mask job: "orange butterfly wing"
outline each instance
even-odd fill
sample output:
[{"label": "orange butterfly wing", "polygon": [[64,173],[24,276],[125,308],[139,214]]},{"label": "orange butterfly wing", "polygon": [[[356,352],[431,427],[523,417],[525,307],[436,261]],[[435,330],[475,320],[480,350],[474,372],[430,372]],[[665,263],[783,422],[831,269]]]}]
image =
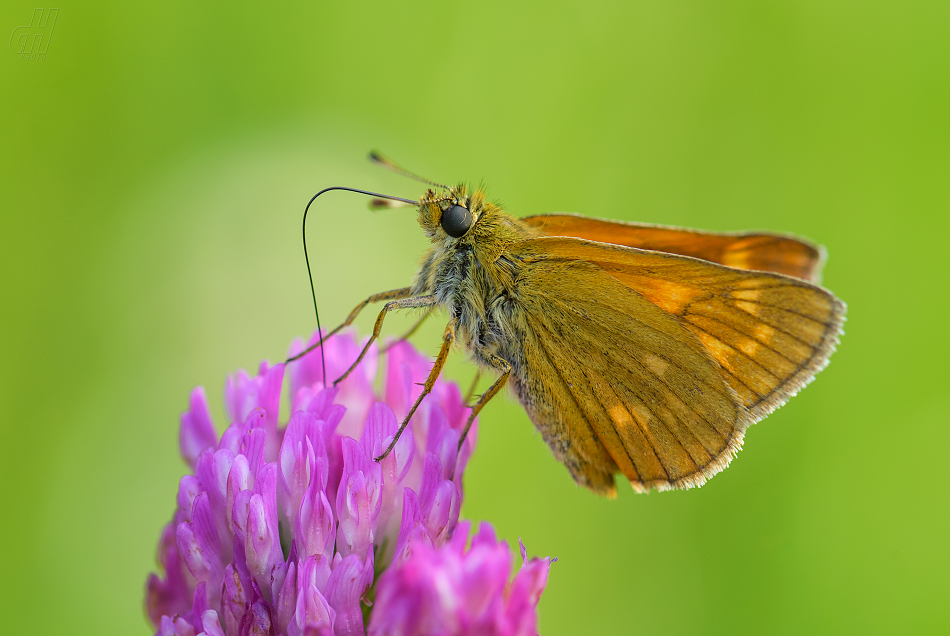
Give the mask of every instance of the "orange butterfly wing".
[{"label": "orange butterfly wing", "polygon": [[781,405],[826,365],[841,331],[846,305],[825,289],[789,276],[727,267],[698,259],[566,237],[542,237],[513,244],[508,255],[522,266],[516,281],[513,323],[524,330],[517,353],[511,351],[514,390],[557,457],[566,464],[578,482],[604,493],[612,492],[612,472],[621,471],[638,490],[697,486],[726,466],[741,446],[745,429]]},{"label": "orange butterfly wing", "polygon": [[821,247],[797,238],[779,234],[759,232],[747,233],[719,233],[645,224],[612,221],[571,214],[548,214],[521,218],[523,222],[547,235],[573,237],[694,257],[740,269],[768,271],[789,275],[815,283],[819,282],[824,255]]}]

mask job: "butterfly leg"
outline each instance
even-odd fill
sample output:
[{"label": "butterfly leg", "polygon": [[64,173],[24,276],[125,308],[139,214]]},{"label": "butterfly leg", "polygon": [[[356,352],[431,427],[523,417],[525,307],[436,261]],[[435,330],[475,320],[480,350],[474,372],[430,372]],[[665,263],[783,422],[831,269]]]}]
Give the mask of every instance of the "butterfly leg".
[{"label": "butterfly leg", "polygon": [[[379,313],[374,328],[373,333],[356,360],[347,371],[334,381],[333,385],[336,386],[350,374],[362,360],[370,347],[379,336],[386,314],[390,311],[397,309],[404,309],[422,307],[430,307],[436,304],[437,301],[434,295],[405,298],[388,302]],[[353,311],[358,313],[359,307]],[[351,317],[355,314],[351,312]]]},{"label": "butterfly leg", "polygon": [[388,446],[381,455],[375,458],[376,463],[383,460],[392,450],[403,432],[409,423],[413,415],[423,400],[432,390],[437,379],[441,372],[455,338],[454,322],[450,322],[446,327],[443,336],[443,344],[427,379],[423,386],[423,390],[411,408]]},{"label": "butterfly leg", "polygon": [[431,316],[434,311],[434,307],[429,307],[424,313],[412,326],[412,327],[401,336],[387,345],[381,348],[380,352],[383,353],[397,343],[406,340],[413,335],[424,322],[428,318]]},{"label": "butterfly leg", "polygon": [[476,373],[470,386],[465,396],[464,401],[464,405],[471,408],[471,402],[475,395],[476,390],[481,377],[481,371],[476,369]]},{"label": "butterfly leg", "polygon": [[[324,336],[322,340],[325,341],[338,332],[352,323],[366,305],[377,302],[404,299],[411,295],[411,287],[407,287],[374,294],[358,304],[350,313],[345,321]],[[307,348],[301,352],[285,360],[286,364],[302,357],[320,346],[320,341]]]},{"label": "butterfly leg", "polygon": [[473,407],[467,422],[461,434],[459,441],[459,449],[461,449],[463,443],[475,418],[487,402],[493,398],[504,385],[508,378],[512,369],[510,364],[502,358],[492,353],[489,361],[493,367],[501,372],[501,376],[482,394],[477,402]]}]

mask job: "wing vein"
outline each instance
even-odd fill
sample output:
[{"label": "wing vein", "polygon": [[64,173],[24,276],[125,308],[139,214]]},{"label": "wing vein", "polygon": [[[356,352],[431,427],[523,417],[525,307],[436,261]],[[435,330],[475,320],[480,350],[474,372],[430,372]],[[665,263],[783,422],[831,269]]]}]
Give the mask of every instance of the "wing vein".
[{"label": "wing vein", "polygon": [[[558,365],[552,363],[552,367],[558,375],[567,388],[579,411],[588,423],[591,428],[596,434],[597,428],[576,398],[572,384],[566,379]],[[639,479],[642,483],[646,483],[640,475],[635,463],[626,446],[621,440],[620,445],[627,457],[631,466]],[[538,341],[548,360],[552,360],[548,343],[545,338],[538,338]],[[551,338],[558,338],[544,321],[538,321]],[[659,460],[659,455],[656,454],[656,449],[650,444],[653,451],[665,474],[666,472],[665,468]],[[590,379],[582,368],[581,373],[590,386]],[[609,450],[610,446],[601,440],[605,447]],[[594,396],[592,388],[590,392]],[[646,442],[650,443],[648,438]],[[668,473],[666,478],[669,479]]]},{"label": "wing vein", "polygon": [[[690,323],[695,328],[707,334],[728,349],[740,355],[761,369],[767,374],[773,378],[781,385],[782,379],[763,366],[758,361],[732,346],[700,326]],[[751,387],[740,379],[737,378],[742,384],[756,395],[760,397],[762,396]],[[793,375],[798,369],[792,372]],[[722,368],[722,363],[719,363]]]},{"label": "wing vein", "polygon": [[[624,378],[620,377],[617,382],[631,394],[638,397],[645,408],[650,414],[653,421],[659,422],[667,429],[683,450],[685,454],[691,458],[698,468],[702,468],[697,460],[691,454],[681,438],[668,426],[654,409],[650,407],[646,401],[637,396],[637,390],[631,388]],[[722,435],[704,415],[698,412],[680,398],[672,387],[661,377],[646,371],[668,390],[671,394],[682,402],[684,407],[694,414],[701,420],[706,423],[716,436],[725,439]],[[639,390],[650,394],[657,403],[663,403],[663,395],[648,386],[641,386]],[[689,423],[678,415],[674,409],[668,408],[668,412],[689,434]],[[708,453],[712,457],[718,454],[717,450],[711,449],[698,437],[690,433],[693,437]]]},{"label": "wing vein", "polygon": [[[751,300],[743,298],[734,298],[730,296],[724,296],[723,298],[728,300],[734,304],[736,301],[741,302],[746,302],[782,311],[793,314],[826,327],[830,324],[822,320],[788,308],[763,302],[756,300]],[[736,309],[742,310],[740,307],[736,306]]]},{"label": "wing vein", "polygon": [[[716,317],[694,310],[689,310],[688,314],[695,315],[718,323],[732,330],[757,342],[784,359],[794,365],[799,365],[796,361],[789,358],[780,351],[771,346],[757,335],[749,333],[740,329],[738,325],[730,324],[723,321]],[[812,350],[816,347],[788,332],[776,327],[770,325],[768,327],[793,339]],[[687,314],[684,313],[682,317],[687,318]],[[690,324],[696,326],[691,320]]]}]

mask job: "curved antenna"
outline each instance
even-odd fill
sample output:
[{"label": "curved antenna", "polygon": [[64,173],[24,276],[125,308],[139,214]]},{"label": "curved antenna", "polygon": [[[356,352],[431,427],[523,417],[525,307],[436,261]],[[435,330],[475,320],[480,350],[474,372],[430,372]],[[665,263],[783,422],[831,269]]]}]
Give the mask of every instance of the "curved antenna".
[{"label": "curved antenna", "polygon": [[[352,192],[378,198],[402,202],[418,206],[418,202],[404,198],[367,191],[359,189],[344,187],[329,187],[320,191],[311,198],[306,207],[303,216],[302,226],[303,240],[303,247],[312,295],[318,330],[323,382],[324,387],[326,387],[326,372],[322,329],[320,324],[319,315],[308,254],[306,238],[306,225],[307,217],[310,207],[318,197],[327,192],[337,190]],[[286,363],[292,361],[311,351],[312,347],[299,354],[287,359]]]},{"label": "curved antenna", "polygon": [[372,150],[369,154],[370,160],[398,173],[417,181],[448,190],[449,186],[432,181],[403,168],[388,158],[384,156],[376,150]]}]

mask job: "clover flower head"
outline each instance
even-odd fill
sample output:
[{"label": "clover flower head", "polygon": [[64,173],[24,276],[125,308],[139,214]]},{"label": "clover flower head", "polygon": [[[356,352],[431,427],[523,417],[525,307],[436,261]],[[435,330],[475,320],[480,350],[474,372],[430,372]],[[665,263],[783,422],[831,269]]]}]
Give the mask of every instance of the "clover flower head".
[{"label": "clover flower head", "polygon": [[[441,549],[426,541],[412,541],[411,554],[404,555],[381,577],[368,636],[400,635],[407,636],[434,636],[445,634],[460,636],[533,636],[537,634],[536,607],[546,583],[551,559],[527,559],[525,547],[521,544],[522,567],[510,582],[511,558],[508,546],[497,539],[491,526],[483,522],[467,550],[468,521],[459,524],[453,537]],[[408,506],[404,511],[404,520],[410,515]]]},{"label": "clover flower head", "polygon": [[[379,353],[374,345],[361,365],[334,389],[324,386],[319,350],[287,365],[262,363],[255,377],[241,371],[227,379],[224,402],[231,423],[218,438],[202,387],[192,391],[188,410],[181,416],[180,443],[182,456],[193,472],[180,478],[175,515],[163,531],[157,553],[165,578],[152,574],[147,581],[146,606],[149,617],[161,636],[342,635],[365,634],[364,612],[369,612],[378,576],[395,560],[409,568],[417,553],[427,555],[452,541],[462,500],[462,476],[477,439],[477,421],[459,450],[458,441],[468,415],[457,385],[439,380],[385,460],[373,461],[389,444],[403,418],[419,394],[432,363],[406,342],[397,342],[386,352],[384,400],[378,400],[373,390]],[[350,332],[324,342],[327,378],[337,378],[358,355],[361,346]],[[289,376],[291,415],[285,426],[278,421],[285,372]],[[299,340],[290,347],[291,356],[304,349]]]}]

